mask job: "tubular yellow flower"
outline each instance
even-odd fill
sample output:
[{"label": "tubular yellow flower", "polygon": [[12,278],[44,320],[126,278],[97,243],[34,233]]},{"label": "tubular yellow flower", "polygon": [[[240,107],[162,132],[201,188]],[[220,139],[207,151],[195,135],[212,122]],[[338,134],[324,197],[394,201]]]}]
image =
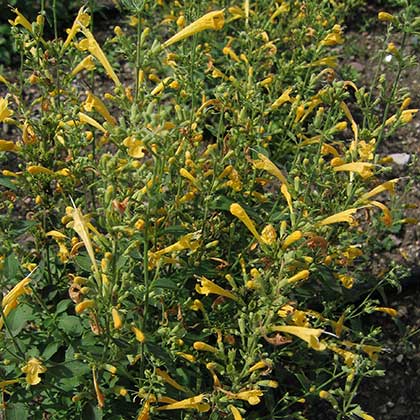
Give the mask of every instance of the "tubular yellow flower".
[{"label": "tubular yellow flower", "polygon": [[333,46],[337,45],[342,44],[344,43],[344,39],[342,36],[342,30],[340,25],[337,24],[333,26],[331,33],[327,34],[327,36],[321,41],[321,45],[329,46]]},{"label": "tubular yellow flower", "polygon": [[398,316],[398,312],[396,309],[387,307],[375,307],[374,310],[377,311],[385,313],[391,316],[392,317],[396,317]]},{"label": "tubular yellow flower", "polygon": [[390,13],[381,11],[381,12],[378,13],[378,20],[382,21],[383,22],[392,22],[394,20],[394,16],[391,14]]},{"label": "tubular yellow flower", "polygon": [[186,169],[185,168],[181,168],[179,171],[179,174],[183,177],[187,179],[193,183],[194,184],[198,183],[197,182],[197,179]]},{"label": "tubular yellow flower", "polygon": [[337,223],[343,222],[347,222],[349,225],[354,226],[356,223],[356,221],[352,215],[357,212],[358,208],[351,208],[328,217],[319,222],[318,224],[322,226]]},{"label": "tubular yellow flower", "polygon": [[390,180],[383,183],[374,188],[370,191],[360,196],[358,201],[362,202],[366,201],[375,196],[385,191],[389,191],[392,195],[395,191],[395,184],[399,181],[399,177],[394,179]]},{"label": "tubular yellow flower", "polygon": [[206,412],[210,409],[210,405],[204,402],[203,401],[206,394],[202,394],[192,397],[179,401],[174,402],[167,405],[163,406],[157,408],[158,411],[166,410],[189,409],[196,409],[200,412]]},{"label": "tubular yellow flower", "polygon": [[121,86],[121,83],[118,77],[115,73],[110,64],[104,53],[95,39],[89,29],[87,29],[85,25],[80,25],[81,30],[85,36],[87,43],[81,44],[101,63],[105,70],[107,75],[113,80],[116,86]]},{"label": "tubular yellow flower", "polygon": [[[31,291],[29,287],[27,287],[31,279],[27,276],[17,284],[3,297],[2,302],[2,307],[4,316],[7,316],[13,309],[17,307],[19,297],[24,294],[29,294]],[[4,322],[3,317],[0,317],[0,330],[2,329]]]},{"label": "tubular yellow flower", "polygon": [[0,151],[2,152],[6,151],[11,152],[17,152],[21,149],[20,148],[15,142],[6,140],[0,139]]},{"label": "tubular yellow flower", "polygon": [[275,243],[277,238],[277,234],[275,229],[271,224],[267,224],[264,228],[261,233],[261,238],[264,243],[268,245],[272,245]]},{"label": "tubular yellow flower", "polygon": [[238,297],[231,292],[217,285],[203,276],[198,280],[201,284],[202,285],[196,284],[195,289],[198,293],[203,294],[207,296],[210,294],[215,294],[229,298],[236,301],[238,300]]},{"label": "tubular yellow flower", "polygon": [[354,283],[354,277],[344,274],[340,274],[339,273],[338,278],[345,288],[349,289],[353,287]]},{"label": "tubular yellow flower", "polygon": [[[411,122],[414,116],[418,111],[418,109],[407,109],[402,111],[399,117],[398,121],[400,121],[405,124]],[[384,125],[387,126],[392,124],[396,122],[397,120],[397,114],[394,114],[386,120]],[[377,128],[373,134],[373,135],[377,135],[380,129],[380,126],[378,129]]]},{"label": "tubular yellow flower", "polygon": [[233,419],[236,420],[243,420],[243,416],[242,418],[240,411],[235,406],[231,405],[228,406],[233,416]]},{"label": "tubular yellow flower", "polygon": [[27,171],[32,175],[45,174],[50,175],[54,175],[54,171],[51,170],[42,166],[36,165],[32,165],[27,167]]},{"label": "tubular yellow flower", "polygon": [[170,39],[163,43],[164,48],[168,47],[173,44],[193,35],[207,29],[215,30],[219,30],[223,28],[224,24],[224,9],[210,12],[204,15],[186,27],[170,38]]},{"label": "tubular yellow flower", "polygon": [[390,211],[386,205],[380,202],[376,201],[369,201],[369,205],[370,204],[381,209],[383,213],[383,215],[381,218],[385,225],[390,226],[392,223],[392,216]]},{"label": "tubular yellow flower", "polygon": [[93,109],[94,109],[101,114],[104,119],[110,124],[113,126],[117,125],[116,124],[116,119],[112,116],[103,102],[96,96],[91,92],[89,91],[85,102],[83,106],[85,110],[89,112]]},{"label": "tubular yellow flower", "polygon": [[35,358],[31,358],[24,367],[21,368],[21,372],[26,373],[26,382],[30,385],[36,385],[41,382],[40,374],[44,373],[48,370],[43,366],[41,361]]},{"label": "tubular yellow flower", "polygon": [[289,88],[285,90],[281,95],[271,106],[272,109],[276,109],[280,107],[285,103],[287,102],[291,102],[292,100],[290,96],[290,92],[291,93],[293,89],[291,88]]},{"label": "tubular yellow flower", "polygon": [[334,352],[342,357],[343,357],[344,361],[347,366],[351,366],[353,365],[355,361],[357,356],[353,353],[347,350],[342,349],[335,345],[331,344],[332,345],[328,345],[328,349],[332,350]]},{"label": "tubular yellow flower", "polygon": [[251,405],[256,405],[260,403],[261,399],[260,397],[264,394],[261,390],[258,390],[254,389],[256,390],[251,390],[241,391],[237,393],[228,393],[227,395],[229,399],[238,399],[246,401]]},{"label": "tubular yellow flower", "polygon": [[346,171],[355,172],[362,176],[365,179],[371,177],[373,174],[372,168],[374,167],[374,164],[366,162],[352,162],[350,163],[345,164],[337,166],[336,166],[332,169],[336,172],[342,171]]},{"label": "tubular yellow flower", "polygon": [[302,232],[299,230],[292,232],[291,234],[286,237],[282,245],[282,249],[285,250],[291,245],[302,238],[303,236]]},{"label": "tubular yellow flower", "polygon": [[193,348],[198,351],[205,351],[213,353],[214,353],[218,352],[216,348],[201,341],[197,341],[193,343]]},{"label": "tubular yellow flower", "polygon": [[93,381],[94,388],[99,408],[103,408],[105,405],[105,400],[104,395],[103,395],[97,382],[96,374],[96,370],[95,367],[92,367],[92,371]]},{"label": "tubular yellow flower", "polygon": [[66,31],[68,35],[63,45],[63,48],[66,48],[70,43],[73,39],[76,34],[80,29],[82,25],[86,27],[89,25],[90,21],[90,17],[86,12],[86,8],[81,6],[71,28]]},{"label": "tubular yellow flower", "polygon": [[281,186],[280,190],[287,202],[290,213],[292,214],[294,213],[293,208],[291,195],[290,194],[286,183],[283,183]]},{"label": "tubular yellow flower", "polygon": [[274,23],[274,21],[279,15],[284,14],[289,12],[290,8],[290,4],[288,2],[284,2],[284,0],[279,7],[278,6],[276,10],[270,17],[270,22],[273,23]]},{"label": "tubular yellow flower", "polygon": [[90,299],[87,299],[79,303],[75,306],[75,312],[78,314],[82,313],[84,311],[89,308],[91,308],[95,306],[95,302],[94,301]]},{"label": "tubular yellow flower", "polygon": [[8,80],[7,82],[6,78],[4,78],[0,73],[0,83],[8,84]]},{"label": "tubular yellow flower", "polygon": [[195,250],[199,247],[200,241],[199,242],[200,232],[192,232],[183,236],[180,240],[173,244],[158,251],[154,252],[154,257],[159,257],[165,254],[172,252],[181,251],[187,249]]},{"label": "tubular yellow flower", "polygon": [[67,236],[60,232],[55,230],[53,230],[46,233],[46,236],[50,236],[51,237],[55,240],[57,241],[61,241],[67,239]]},{"label": "tubular yellow flower", "polygon": [[318,67],[318,66],[322,67],[324,66],[329,67],[335,69],[338,65],[338,57],[336,56],[329,56],[313,61],[306,66],[311,67]]},{"label": "tubular yellow flower", "polygon": [[256,160],[252,161],[253,165],[256,169],[260,169],[264,170],[277,178],[281,183],[286,184],[287,184],[287,181],[285,177],[279,168],[267,157],[263,154],[262,153],[258,153],[258,160]]},{"label": "tubular yellow flower", "polygon": [[170,377],[168,373],[158,368],[157,367],[155,371],[157,375],[174,388],[178,390],[183,392],[187,392],[185,388],[174,380],[174,379]]},{"label": "tubular yellow flower", "polygon": [[133,325],[131,329],[133,333],[134,332],[136,339],[138,342],[143,343],[145,342],[146,338],[143,332],[138,328],[134,326]]},{"label": "tubular yellow flower", "polygon": [[194,355],[182,352],[178,352],[175,354],[183,358],[191,363],[195,363],[196,361],[196,357]]},{"label": "tubular yellow flower", "polygon": [[260,360],[260,361],[256,363],[252,366],[249,368],[248,372],[251,373],[257,370],[261,369],[265,369],[271,366],[264,360]]},{"label": "tubular yellow flower", "polygon": [[169,77],[167,77],[159,83],[158,84],[152,91],[151,94],[153,96],[157,95],[163,91],[166,86],[167,86],[170,79],[172,79]]},{"label": "tubular yellow flower", "polygon": [[30,22],[21,14],[17,8],[12,9],[12,11],[17,15],[14,21],[13,20],[9,20],[9,23],[13,26],[21,25],[22,26],[30,32],[32,32],[32,26]]},{"label": "tubular yellow flower", "polygon": [[230,210],[231,214],[238,218],[248,229],[260,243],[263,242],[261,237],[257,231],[254,224],[247,214],[245,210],[237,203],[233,203],[232,205],[231,203]]},{"label": "tubular yellow flower", "polygon": [[0,98],[0,122],[2,122],[4,121],[12,115],[13,115],[13,111],[8,108],[8,102],[7,98]]},{"label": "tubular yellow flower", "polygon": [[127,150],[128,155],[136,159],[140,159],[144,157],[144,152],[146,149],[143,141],[133,136],[129,136],[124,139],[123,144],[125,146],[128,148],[128,152]]},{"label": "tubular yellow flower", "polygon": [[66,224],[66,228],[71,228],[76,231],[76,232],[82,241],[87,251],[92,264],[94,268],[95,273],[99,273],[99,271],[96,260],[91,240],[89,233],[89,230],[99,236],[99,233],[93,226],[89,221],[88,217],[83,215],[79,209],[75,207],[74,202],[72,207],[67,207],[66,212],[71,220],[70,222]]},{"label": "tubular yellow flower", "polygon": [[105,133],[107,132],[105,128],[99,123],[97,121],[86,114],[82,112],[79,112],[78,116],[81,123],[85,123],[90,125]]},{"label": "tubular yellow flower", "polygon": [[149,417],[150,411],[150,399],[145,399],[143,406],[136,420],[150,420],[150,415]]},{"label": "tubular yellow flower", "polygon": [[117,309],[118,308],[112,308],[111,313],[113,321],[114,328],[116,329],[120,329],[122,326],[123,325],[122,320]]},{"label": "tubular yellow flower", "polygon": [[84,70],[86,70],[91,71],[95,69],[95,64],[93,55],[89,55],[86,57],[72,70],[71,75],[75,76],[75,75]]},{"label": "tubular yellow flower", "polygon": [[289,284],[297,282],[301,280],[305,280],[309,277],[310,273],[309,270],[302,270],[293,276],[288,279],[287,281]]},{"label": "tubular yellow flower", "polygon": [[305,327],[295,326],[274,326],[270,327],[271,331],[282,332],[297,336],[299,338],[308,343],[308,346],[317,351],[322,351],[326,349],[326,345],[319,341],[319,337],[325,330]]}]

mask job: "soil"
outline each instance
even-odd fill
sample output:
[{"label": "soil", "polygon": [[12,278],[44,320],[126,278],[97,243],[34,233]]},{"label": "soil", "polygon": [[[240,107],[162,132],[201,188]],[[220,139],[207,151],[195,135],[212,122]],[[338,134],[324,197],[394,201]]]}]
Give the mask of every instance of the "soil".
[{"label": "soil", "polygon": [[[390,236],[394,244],[389,252],[377,256],[376,264],[383,269],[387,268],[391,260],[402,264],[412,270],[411,276],[403,281],[402,290],[399,294],[396,290],[387,294],[385,304],[398,310],[399,317],[394,319],[384,314],[372,316],[373,325],[381,325],[383,332],[383,341],[387,350],[379,359],[378,369],[384,369],[384,377],[365,378],[359,391],[358,401],[365,411],[378,420],[420,420],[420,332],[420,309],[418,305],[420,298],[420,224],[407,224],[400,233]],[[386,140],[380,147],[379,153],[385,156],[392,155],[395,161],[389,178],[401,177],[402,202],[405,207],[404,217],[411,217],[420,220],[420,167],[418,159],[420,155],[420,119],[417,115],[412,122],[398,131],[395,136]],[[351,32],[347,34],[347,43],[358,50],[347,56],[346,63],[360,74],[360,84],[372,82],[374,69],[372,58],[383,41],[384,28],[379,27],[369,32]],[[409,90],[412,101],[409,108],[420,108],[420,66],[417,64],[403,74],[401,85]],[[418,37],[412,36],[409,40],[411,52],[416,58],[417,63],[420,61],[420,46]],[[398,41],[393,40],[398,47]]]}]

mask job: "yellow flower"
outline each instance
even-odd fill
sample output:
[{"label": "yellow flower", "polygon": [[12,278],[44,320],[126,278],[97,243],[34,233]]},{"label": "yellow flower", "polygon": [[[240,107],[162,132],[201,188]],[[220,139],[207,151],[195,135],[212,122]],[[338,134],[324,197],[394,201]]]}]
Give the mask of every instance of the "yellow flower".
[{"label": "yellow flower", "polygon": [[72,70],[71,75],[75,76],[77,74],[83,70],[86,70],[91,71],[95,69],[94,57],[91,55],[89,55],[86,57]]},{"label": "yellow flower", "polygon": [[191,363],[195,363],[196,361],[196,357],[194,355],[182,352],[178,352],[175,354],[183,358]]},{"label": "yellow flower", "polygon": [[163,43],[163,47],[165,48],[171,45],[195,34],[208,29],[215,30],[219,30],[223,28],[224,24],[224,9],[210,12],[204,15],[186,27],[170,38],[170,39]]},{"label": "yellow flower", "polygon": [[375,311],[379,311],[387,314],[391,316],[392,317],[397,317],[398,315],[398,311],[393,308],[385,307],[375,307],[374,309]]},{"label": "yellow flower", "polygon": [[63,48],[66,48],[70,43],[76,34],[80,29],[82,25],[86,27],[89,25],[90,21],[90,17],[86,12],[86,8],[81,6],[71,28],[66,30],[67,34],[68,34],[66,39],[63,45]]},{"label": "yellow flower", "polygon": [[302,238],[303,236],[302,232],[299,230],[292,232],[291,234],[286,237],[282,245],[282,249],[284,250],[288,248],[291,245]]},{"label": "yellow flower", "polygon": [[277,178],[281,183],[286,184],[287,184],[287,181],[285,177],[282,173],[280,169],[267,157],[263,154],[262,153],[258,153],[258,160],[256,160],[252,161],[253,165],[256,169],[260,169],[264,170]]},{"label": "yellow flower", "polygon": [[88,217],[83,215],[79,209],[75,207],[74,202],[72,207],[66,207],[66,213],[68,217],[71,221],[66,224],[66,227],[75,230],[78,235],[83,242],[88,253],[88,255],[94,268],[95,273],[99,273],[99,271],[96,260],[90,236],[89,231],[91,231],[97,235],[99,235],[99,233],[93,226],[89,221]]},{"label": "yellow flower", "polygon": [[95,39],[89,29],[87,29],[85,25],[80,25],[80,28],[86,38],[85,42],[81,44],[82,48],[85,48],[101,63],[105,70],[107,75],[113,80],[116,86],[121,86],[121,83],[118,77],[115,73],[110,64],[104,53]]},{"label": "yellow flower", "polygon": [[86,114],[82,112],[79,112],[78,116],[81,123],[88,124],[96,128],[104,133],[106,133],[107,132],[105,128],[99,123],[97,121]]},{"label": "yellow flower", "polygon": [[344,43],[344,39],[342,36],[342,30],[340,25],[337,24],[333,26],[331,33],[327,34],[327,36],[321,41],[321,45],[329,46],[333,46]]},{"label": "yellow flower", "polygon": [[116,308],[112,308],[111,313],[113,321],[114,328],[116,329],[120,329],[122,326],[122,320],[117,309]]},{"label": "yellow flower", "polygon": [[238,399],[246,401],[251,405],[256,405],[260,403],[261,399],[260,397],[264,394],[261,390],[254,389],[256,390],[249,390],[241,391],[237,393],[228,393],[227,395],[229,399]]},{"label": "yellow flower", "polygon": [[304,280],[308,278],[310,274],[309,270],[302,270],[293,276],[289,278],[288,277],[287,283],[289,283],[289,284],[297,282],[301,280]]},{"label": "yellow flower", "polygon": [[329,56],[313,61],[306,66],[311,67],[316,67],[320,66],[320,67],[324,66],[328,67],[335,68],[338,66],[338,60],[337,56]]},{"label": "yellow flower", "polygon": [[265,369],[270,368],[270,363],[264,360],[260,360],[260,361],[256,363],[252,366],[249,368],[248,372],[251,373],[257,370],[261,369]]},{"label": "yellow flower", "polygon": [[92,371],[94,388],[97,399],[98,405],[99,408],[103,408],[105,404],[105,399],[103,394],[100,389],[99,384],[98,386],[96,375],[96,371],[95,367],[92,367]]},{"label": "yellow flower", "polygon": [[381,12],[378,13],[378,20],[385,22],[392,22],[394,20],[394,16],[391,14],[390,13],[381,11]]},{"label": "yellow flower", "polygon": [[26,373],[26,382],[30,385],[36,385],[41,382],[40,374],[45,373],[47,369],[42,365],[42,362],[35,358],[31,358],[24,367],[21,368],[21,372]]},{"label": "yellow flower", "polygon": [[348,224],[352,226],[356,225],[356,221],[352,215],[357,212],[358,208],[351,208],[328,217],[319,222],[319,225],[323,226],[326,225],[343,222],[347,222]]},{"label": "yellow flower", "polygon": [[369,204],[379,208],[383,211],[383,215],[381,218],[385,225],[390,226],[392,223],[392,216],[390,211],[386,205],[380,202],[376,201],[370,201]]},{"label": "yellow flower", "polygon": [[85,110],[89,112],[93,109],[94,109],[101,114],[104,119],[110,124],[113,126],[117,125],[116,124],[116,119],[112,116],[103,102],[96,96],[89,91],[87,95],[87,97],[83,106]]},{"label": "yellow flower", "polygon": [[282,14],[288,13],[290,9],[290,5],[288,2],[284,1],[283,1],[279,7],[278,6],[276,10],[270,17],[270,22],[273,23],[274,23],[275,18]]},{"label": "yellow flower", "polygon": [[1,74],[0,76],[0,83],[2,83],[7,84],[8,82]]},{"label": "yellow flower", "polygon": [[341,282],[345,288],[349,289],[353,287],[354,283],[354,277],[344,274],[340,274],[339,273],[338,278]]},{"label": "yellow flower", "polygon": [[0,139],[0,151],[2,152],[6,151],[11,152],[17,152],[21,149],[20,148],[15,142],[6,140]]},{"label": "yellow flower", "polygon": [[143,343],[145,342],[146,338],[143,332],[138,328],[134,326],[132,326],[131,330],[134,332],[136,339],[138,342]]},{"label": "yellow flower", "polygon": [[261,238],[264,243],[268,245],[272,245],[275,243],[277,238],[277,234],[275,229],[271,224],[267,224],[264,228],[261,233]]},{"label": "yellow flower", "polygon": [[292,100],[290,96],[290,92],[291,93],[293,89],[291,88],[289,88],[285,90],[281,95],[271,106],[272,109],[276,109],[280,107],[285,103],[287,102],[291,102]]},{"label": "yellow flower", "polygon": [[368,354],[368,355],[371,360],[376,362],[378,359],[378,353],[381,352],[382,348],[378,346],[368,345],[362,345],[360,346],[362,350],[363,351]]},{"label": "yellow flower", "polygon": [[218,349],[201,341],[197,341],[193,343],[193,348],[198,351],[208,351],[206,352],[216,353]]},{"label": "yellow flower", "polygon": [[[28,275],[16,285],[3,297],[2,301],[2,305],[3,315],[7,317],[8,314],[17,306],[19,297],[24,294],[29,294],[31,291],[29,287],[27,287],[31,279]],[[2,329],[4,321],[3,317],[0,317],[0,330]]]},{"label": "yellow flower", "polygon": [[124,139],[123,144],[125,146],[128,148],[128,152],[127,150],[128,155],[136,159],[140,159],[144,157],[144,152],[146,149],[142,140],[140,140],[133,136],[129,136]]},{"label": "yellow flower", "polygon": [[57,241],[61,241],[67,239],[67,236],[62,233],[58,231],[53,230],[46,233],[46,236],[50,236],[51,237],[55,240]]},{"label": "yellow flower", "polygon": [[174,402],[167,405],[163,406],[157,408],[158,411],[166,410],[189,409],[196,409],[200,412],[206,412],[210,409],[210,405],[204,402],[203,401],[206,394],[202,394],[192,397],[179,401]]},{"label": "yellow flower", "polygon": [[[402,111],[399,117],[398,121],[400,121],[405,124],[406,124],[412,121],[413,117],[418,111],[418,109],[407,109]],[[385,121],[385,126],[391,125],[397,121],[397,114],[394,114]],[[373,134],[373,135],[377,135],[381,127],[377,128]]]},{"label": "yellow flower", "polygon": [[175,243],[171,245],[153,253],[154,258],[158,258],[165,254],[172,252],[183,251],[181,250],[189,249],[193,251],[197,250],[200,244],[199,237],[200,239],[200,232],[199,231],[195,232],[192,232],[185,235],[179,240]]},{"label": "yellow flower", "polygon": [[372,168],[374,167],[374,164],[367,162],[352,162],[350,163],[345,164],[337,166],[336,166],[332,169],[336,172],[342,171],[346,171],[355,172],[361,175],[363,179],[370,178],[373,174]]},{"label": "yellow flower", "polygon": [[75,312],[78,314],[82,313],[85,310],[89,308],[91,308],[95,306],[95,302],[94,301],[90,299],[87,299],[79,303],[75,306]]},{"label": "yellow flower", "polygon": [[14,21],[13,20],[9,20],[9,23],[13,26],[21,25],[30,32],[32,32],[32,26],[30,22],[21,14],[17,8],[12,9],[12,11],[17,15]]},{"label": "yellow flower", "polygon": [[228,406],[233,416],[233,419],[236,420],[243,420],[243,416],[242,418],[240,411],[235,406],[231,405]]},{"label": "yellow flower", "polygon": [[217,285],[203,276],[198,280],[201,284],[202,285],[196,284],[195,289],[198,293],[203,294],[207,296],[210,294],[215,294],[226,297],[232,299],[236,301],[238,300],[238,297],[231,292]]},{"label": "yellow flower", "polygon": [[158,368],[157,367],[155,371],[157,375],[174,388],[178,390],[186,393],[187,392],[185,388],[170,377],[168,373]]},{"label": "yellow flower", "polygon": [[270,328],[273,331],[282,332],[294,335],[298,337],[304,341],[308,343],[308,346],[317,351],[322,351],[326,349],[326,345],[319,341],[319,337],[325,330],[305,327],[295,326],[274,326]]},{"label": "yellow flower", "polygon": [[353,365],[355,361],[357,356],[353,353],[347,350],[342,349],[335,345],[331,344],[332,345],[328,345],[328,348],[334,352],[342,357],[343,357],[344,361],[347,366],[351,366]]},{"label": "yellow flower", "polygon": [[245,210],[237,203],[233,203],[232,205],[231,203],[230,210],[231,214],[238,218],[248,229],[260,243],[263,242],[261,237],[257,231],[254,224],[247,214]]},{"label": "yellow flower", "polygon": [[4,121],[12,115],[13,115],[13,111],[8,108],[8,102],[7,98],[0,98],[0,122],[2,122]]}]

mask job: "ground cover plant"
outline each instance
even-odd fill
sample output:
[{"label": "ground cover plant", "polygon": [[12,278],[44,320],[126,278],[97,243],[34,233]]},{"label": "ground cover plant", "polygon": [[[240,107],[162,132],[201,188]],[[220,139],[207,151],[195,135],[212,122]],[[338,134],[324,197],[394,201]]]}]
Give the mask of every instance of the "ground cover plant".
[{"label": "ground cover plant", "polygon": [[[363,377],[380,374],[375,363],[385,349],[378,340],[380,329],[362,322],[363,315],[379,311],[395,317],[398,311],[381,305],[370,296],[386,282],[397,284],[399,272],[391,263],[387,273],[371,273],[370,262],[385,236],[414,221],[405,216],[397,194],[410,182],[389,177],[389,159],[378,154],[378,145],[415,116],[408,94],[399,88],[400,75],[414,62],[405,51],[404,39],[419,30],[410,4],[397,16],[382,10],[377,17],[384,30],[384,44],[378,47],[378,69],[371,86],[360,86],[340,71],[340,51],[345,39],[342,22],[352,3],[339,1],[151,2],[128,0],[118,3],[124,18],[104,42],[98,42],[88,6],[82,7],[65,35],[46,36],[46,14],[44,7],[33,23],[17,10],[11,23],[21,63],[18,81],[1,75],[0,81],[7,91],[0,99],[2,186],[1,288],[5,290],[0,321],[1,347],[0,384],[6,416],[23,418],[198,419],[310,419],[316,406],[328,404],[339,419],[372,419],[354,400]],[[393,56],[393,79],[383,75],[382,63],[387,55]],[[392,40],[395,33],[402,33],[401,46]]]}]

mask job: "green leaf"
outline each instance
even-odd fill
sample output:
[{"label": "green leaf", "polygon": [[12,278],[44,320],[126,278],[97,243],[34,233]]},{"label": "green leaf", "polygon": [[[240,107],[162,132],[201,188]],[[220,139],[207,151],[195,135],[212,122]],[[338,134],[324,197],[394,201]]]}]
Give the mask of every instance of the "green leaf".
[{"label": "green leaf", "polygon": [[178,286],[176,282],[169,278],[158,278],[157,280],[152,283],[152,288],[158,288],[175,290],[179,287]]},{"label": "green leaf", "polygon": [[81,335],[83,331],[83,327],[80,318],[73,316],[69,315],[71,316],[66,316],[62,317],[58,320],[58,324],[59,328],[63,330],[65,332],[70,335]]},{"label": "green leaf", "polygon": [[8,404],[5,412],[6,416],[5,416],[7,420],[24,420],[28,419],[28,410],[26,406],[22,403],[11,403],[13,404]]},{"label": "green leaf", "polygon": [[10,314],[6,317],[7,323],[12,333],[15,337],[22,330],[25,325],[27,321],[35,319],[31,307],[25,304],[19,304],[16,309],[12,310]]},{"label": "green leaf", "polygon": [[42,354],[42,359],[45,361],[50,359],[57,351],[60,346],[60,343],[56,342],[52,342],[47,345]]},{"label": "green leaf", "polygon": [[13,182],[11,182],[10,178],[6,177],[0,177],[0,185],[4,186],[5,187],[10,190],[15,191],[17,187],[16,186]]},{"label": "green leaf", "polygon": [[13,255],[15,254],[11,254],[5,259],[3,271],[5,278],[6,278],[11,280],[16,278],[19,268],[19,262],[15,256]]},{"label": "green leaf", "polygon": [[66,311],[70,304],[72,303],[71,300],[68,299],[64,299],[57,304],[56,309],[56,313],[57,315],[61,313]]},{"label": "green leaf", "polygon": [[103,416],[103,411],[97,407],[90,404],[86,404],[83,409],[81,418],[83,419],[81,420],[102,420]]}]

